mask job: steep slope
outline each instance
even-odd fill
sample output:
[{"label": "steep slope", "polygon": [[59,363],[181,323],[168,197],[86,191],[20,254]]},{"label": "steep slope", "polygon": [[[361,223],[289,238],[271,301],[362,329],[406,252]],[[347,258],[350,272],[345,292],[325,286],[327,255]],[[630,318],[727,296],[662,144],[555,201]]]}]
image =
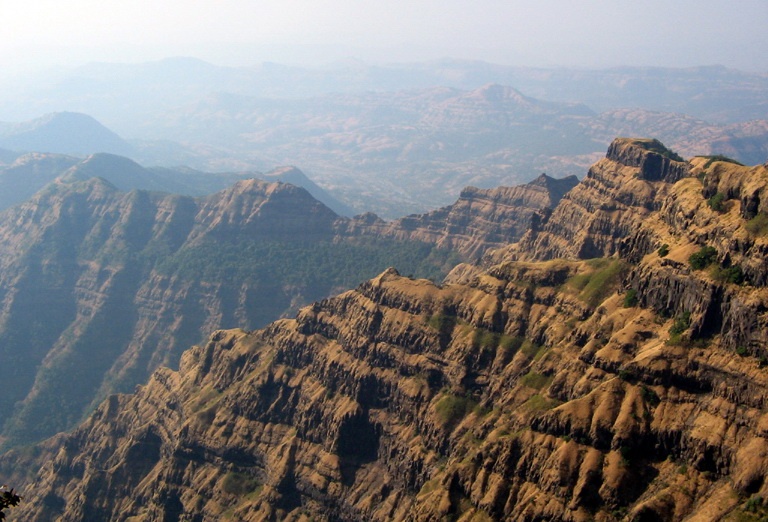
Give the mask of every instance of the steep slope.
[{"label": "steep slope", "polygon": [[280,167],[268,172],[264,175],[264,179],[271,181],[278,181],[291,184],[305,189],[316,199],[332,210],[340,216],[353,217],[355,213],[350,207],[339,201],[327,192],[322,189],[306,176],[302,171],[295,167],[287,166],[289,167]]},{"label": "steep slope", "polygon": [[130,155],[134,150],[132,146],[93,118],[85,114],[70,112],[55,112],[36,119],[20,123],[0,125],[0,146],[11,150],[78,155],[84,155],[102,152],[115,154]]},{"label": "steep slope", "polygon": [[47,153],[28,153],[19,155],[10,164],[0,166],[0,211],[29,199],[39,190],[60,176],[66,175],[75,180],[84,180],[94,177],[101,177],[121,190],[128,191],[136,189],[160,191],[193,196],[202,196],[222,190],[242,179],[250,179],[259,173],[251,172],[221,173],[207,173],[181,167],[172,168],[144,167],[125,157],[104,153],[96,153],[83,158]]},{"label": "steep slope", "polygon": [[536,259],[548,259],[560,257],[589,258],[608,256],[619,250],[619,244],[635,231],[638,224],[651,215],[664,197],[672,183],[688,175],[689,165],[656,140],[643,140],[617,139],[611,145],[605,158],[591,167],[583,182],[565,196],[549,218],[542,223],[538,221],[527,236],[514,248],[515,256]]},{"label": "steep slope", "polygon": [[[406,264],[414,273],[429,274],[430,261],[423,261],[434,247],[421,243],[385,242],[354,244],[334,242],[337,216],[302,189],[290,185],[250,180],[203,199],[143,192],[122,193],[99,177],[74,182],[71,177],[54,182],[29,201],[0,214],[0,378],[8,387],[0,412],[7,444],[48,436],[75,423],[92,402],[115,390],[130,390],[160,364],[175,366],[182,350],[223,326],[260,327],[305,303],[352,285],[394,263]],[[343,266],[334,261],[338,255],[348,261]],[[444,255],[437,253],[433,262],[439,265]]]},{"label": "steep slope", "polygon": [[465,188],[456,203],[426,214],[408,216],[391,222],[385,222],[370,215],[359,216],[350,223],[352,230],[380,236],[423,241],[457,252],[465,259],[475,259],[490,249],[502,247],[518,240],[529,227],[534,213],[541,210],[555,208],[564,195],[579,183],[575,175],[562,179],[555,179],[544,174],[524,185],[491,189]]},{"label": "steep slope", "polygon": [[[766,515],[768,460],[766,344],[768,297],[765,275],[768,240],[768,169],[694,158],[689,164],[668,159],[669,151],[650,141],[616,140],[608,156],[526,239],[544,259],[567,251],[559,237],[574,238],[573,260],[520,260],[507,250],[507,260],[484,269],[466,264],[456,269],[445,286],[401,276],[391,269],[353,290],[302,309],[295,319],[279,321],[260,331],[219,331],[206,344],[186,351],[179,372],[161,369],[133,395],[112,396],[78,429],[25,451],[13,451],[0,458],[0,473],[24,491],[26,503],[13,515],[22,520],[302,520],[694,520],[744,519]],[[632,179],[644,190],[618,207],[611,199]],[[607,258],[576,260],[593,254],[587,243]],[[591,229],[593,240],[580,234]]]},{"label": "steep slope", "polygon": [[72,426],[82,414],[112,391],[129,391],[160,365],[176,366],[182,350],[222,327],[258,328],[312,301],[354,286],[393,264],[408,273],[441,279],[458,261],[483,253],[486,249],[517,239],[533,211],[554,203],[575,180],[555,180],[545,177],[528,186],[490,191],[471,190],[446,213],[451,219],[441,227],[434,216],[411,216],[411,222],[424,221],[416,229],[377,220],[340,218],[302,189],[286,184],[249,180],[203,199],[138,191],[123,193],[103,178],[125,187],[152,185],[154,170],[146,169],[125,158],[99,154],[79,162],[31,200],[0,215],[0,355],[6,363],[0,369],[0,378],[9,385],[6,401],[0,404],[1,438],[7,446],[41,438]]},{"label": "steep slope", "polygon": [[79,159],[69,156],[54,154],[30,153],[17,156],[10,164],[0,167],[0,211],[22,202],[30,198],[45,185],[64,173],[68,169],[77,163]]}]

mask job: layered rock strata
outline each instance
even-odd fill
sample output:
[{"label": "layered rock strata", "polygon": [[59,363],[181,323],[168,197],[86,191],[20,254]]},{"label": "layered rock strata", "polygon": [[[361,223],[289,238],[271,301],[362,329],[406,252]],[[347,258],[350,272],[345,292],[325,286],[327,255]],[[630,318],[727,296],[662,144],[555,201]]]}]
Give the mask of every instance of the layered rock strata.
[{"label": "layered rock strata", "polygon": [[[692,175],[678,180],[659,172],[640,181],[653,195],[625,202],[592,240],[604,257],[582,261],[585,223],[607,211],[603,205],[586,205],[602,192],[606,202],[643,168],[609,160],[589,179],[560,204],[580,207],[584,219],[567,224],[560,206],[537,229],[525,240],[536,246],[536,234],[578,239],[572,259],[514,259],[514,248],[501,253],[508,258],[484,267],[461,265],[444,286],[403,277],[391,269],[353,290],[302,309],[295,319],[279,321],[259,331],[223,330],[185,354],[179,372],[161,369],[136,394],[112,396],[78,429],[25,451],[13,451],[0,458],[0,472],[27,495],[19,520],[541,520],[713,520],[766,515],[762,500],[768,493],[768,379],[763,331],[768,294],[759,276],[768,230],[760,227],[766,170],[696,159],[685,167]],[[708,265],[696,269],[688,257],[709,245],[716,251]],[[647,149],[647,142],[617,141],[631,155]],[[538,255],[552,258],[558,250],[541,248]],[[725,269],[745,266],[739,279]],[[713,189],[727,195],[712,200]]]}]

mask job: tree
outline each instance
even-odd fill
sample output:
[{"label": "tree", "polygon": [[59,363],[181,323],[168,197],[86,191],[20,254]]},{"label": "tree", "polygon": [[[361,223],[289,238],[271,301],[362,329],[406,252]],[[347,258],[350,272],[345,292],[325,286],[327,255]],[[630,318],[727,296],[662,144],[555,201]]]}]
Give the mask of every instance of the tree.
[{"label": "tree", "polygon": [[0,521],[5,520],[6,515],[4,511],[8,508],[17,506],[21,500],[21,498],[19,495],[15,494],[13,489],[9,489],[4,485],[0,487]]}]

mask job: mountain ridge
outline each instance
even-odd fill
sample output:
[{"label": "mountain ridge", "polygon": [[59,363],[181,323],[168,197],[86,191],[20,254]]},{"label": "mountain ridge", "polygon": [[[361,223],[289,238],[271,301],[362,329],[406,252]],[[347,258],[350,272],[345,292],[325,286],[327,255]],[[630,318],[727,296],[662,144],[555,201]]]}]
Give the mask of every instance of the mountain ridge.
[{"label": "mountain ridge", "polygon": [[[326,520],[555,519],[572,521],[717,519],[765,514],[766,474],[766,378],[765,272],[768,169],[700,158],[681,163],[651,140],[616,140],[607,155],[527,236],[538,252],[522,260],[511,246],[499,264],[460,266],[444,285],[402,277],[393,268],[349,291],[303,308],[294,319],[282,319],[258,331],[223,330],[185,353],[179,372],[161,369],[133,395],[114,395],[72,434],[62,434],[25,452],[15,450],[0,457],[0,471],[31,490],[16,514],[32,521],[64,516],[73,519],[179,520],[190,515],[203,520]],[[571,259],[551,259],[564,249],[558,238],[576,238]],[[690,259],[709,245],[715,252],[701,268]],[[745,279],[736,283],[725,269],[741,266]],[[593,254],[587,243],[607,258],[581,259]],[[37,469],[34,478],[25,478],[23,468]]]},{"label": "mountain ridge", "polygon": [[[175,366],[183,348],[200,341],[212,331],[223,326],[261,327],[309,302],[353,286],[395,263],[407,273],[441,278],[462,257],[437,242],[471,244],[474,253],[517,238],[521,229],[518,225],[494,225],[506,217],[524,222],[533,211],[554,203],[540,186],[530,198],[505,201],[505,191],[495,191],[493,207],[488,207],[484,195],[465,197],[457,203],[453,226],[428,234],[416,227],[401,235],[397,224],[341,218],[299,186],[255,179],[243,180],[217,193],[198,198],[140,190],[123,192],[118,188],[147,184],[141,179],[154,173],[126,159],[97,154],[79,162],[28,201],[0,213],[0,354],[9,365],[0,368],[0,375],[12,388],[0,408],[3,442],[8,446],[69,428],[94,403],[113,391],[129,391],[159,365]],[[49,309],[47,320],[41,320],[40,309]],[[56,412],[46,410],[54,402]]]}]

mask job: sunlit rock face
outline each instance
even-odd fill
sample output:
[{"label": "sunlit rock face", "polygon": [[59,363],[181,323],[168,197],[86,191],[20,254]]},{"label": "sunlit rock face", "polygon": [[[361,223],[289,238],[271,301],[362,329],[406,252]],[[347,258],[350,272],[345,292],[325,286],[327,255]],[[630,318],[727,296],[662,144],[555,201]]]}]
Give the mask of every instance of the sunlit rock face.
[{"label": "sunlit rock face", "polygon": [[[0,472],[25,495],[24,505],[14,511],[19,520],[400,520],[714,520],[764,511],[758,498],[768,495],[766,328],[765,246],[768,236],[763,194],[768,183],[768,170],[697,158],[687,162],[651,160],[660,172],[643,171],[648,141],[620,140],[605,159],[516,245],[485,257],[482,265],[459,265],[443,285],[403,276],[391,269],[349,291],[301,309],[295,318],[280,320],[258,331],[222,330],[184,354],[179,371],[160,369],[132,395],[111,396],[78,428],[26,450],[15,450],[0,457]],[[690,261],[708,245],[716,251],[704,267]]]}]

